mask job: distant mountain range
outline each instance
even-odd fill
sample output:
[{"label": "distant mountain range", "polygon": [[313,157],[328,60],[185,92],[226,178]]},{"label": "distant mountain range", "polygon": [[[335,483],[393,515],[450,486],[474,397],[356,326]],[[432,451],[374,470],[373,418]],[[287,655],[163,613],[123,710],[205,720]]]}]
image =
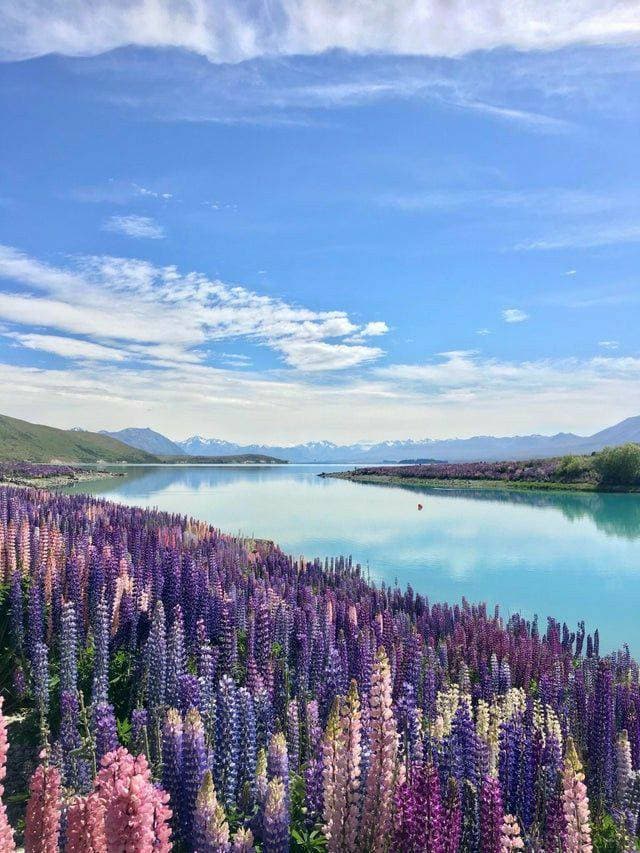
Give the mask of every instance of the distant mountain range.
[{"label": "distant mountain range", "polygon": [[183,448],[161,434],[149,428],[128,428],[117,431],[111,432],[104,430],[100,431],[100,434],[105,435],[131,446],[155,455],[162,456],[181,456],[186,454]]},{"label": "distant mountain range", "polygon": [[430,458],[454,462],[549,457],[574,453],[588,453],[628,442],[640,442],[640,417],[636,415],[590,436],[581,436],[571,433],[560,433],[551,436],[533,435],[504,437],[480,436],[464,439],[424,440],[401,440],[372,443],[359,442],[351,445],[338,445],[328,441],[317,441],[289,446],[277,446],[258,444],[245,445],[196,435],[182,441],[173,441],[150,429],[127,429],[105,434],[146,452],[161,455],[178,455],[205,457],[245,454],[257,454],[275,457],[294,463],[343,463],[366,464],[396,462],[407,459]]}]

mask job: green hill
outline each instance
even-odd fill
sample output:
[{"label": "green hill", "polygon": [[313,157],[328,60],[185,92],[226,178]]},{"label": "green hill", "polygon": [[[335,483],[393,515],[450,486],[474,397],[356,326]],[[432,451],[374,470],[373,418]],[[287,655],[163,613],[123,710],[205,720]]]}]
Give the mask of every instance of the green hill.
[{"label": "green hill", "polygon": [[134,448],[108,436],[81,430],[63,430],[47,426],[35,424],[0,414],[0,460],[10,460],[48,463],[54,461],[69,463],[87,463],[100,461],[137,463],[158,461],[156,457],[144,451]]}]

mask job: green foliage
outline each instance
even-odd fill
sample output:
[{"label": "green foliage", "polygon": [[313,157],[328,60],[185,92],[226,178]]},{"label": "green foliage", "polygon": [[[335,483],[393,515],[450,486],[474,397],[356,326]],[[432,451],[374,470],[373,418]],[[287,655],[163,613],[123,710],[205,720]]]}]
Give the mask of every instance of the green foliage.
[{"label": "green foliage", "polygon": [[566,455],[560,461],[557,470],[557,475],[559,479],[568,482],[575,482],[583,480],[593,469],[592,463],[590,457],[571,455]]},{"label": "green foliage", "polygon": [[116,724],[118,737],[121,744],[128,746],[130,742],[131,738],[132,726],[129,718],[124,718],[120,719],[117,719]]},{"label": "green foliage", "polygon": [[128,717],[136,705],[137,695],[137,690],[141,685],[136,682],[137,671],[132,654],[124,649],[120,649],[110,658],[109,675],[109,695],[115,709],[117,719]]},{"label": "green foliage", "polygon": [[630,851],[634,849],[638,849],[637,843],[631,840],[626,832],[618,826],[610,815],[605,815],[593,826],[593,849],[594,853],[621,853],[621,851]]},{"label": "green foliage", "polygon": [[640,445],[631,443],[617,447],[606,448],[593,457],[593,465],[603,484],[624,486],[637,484],[640,480]]}]

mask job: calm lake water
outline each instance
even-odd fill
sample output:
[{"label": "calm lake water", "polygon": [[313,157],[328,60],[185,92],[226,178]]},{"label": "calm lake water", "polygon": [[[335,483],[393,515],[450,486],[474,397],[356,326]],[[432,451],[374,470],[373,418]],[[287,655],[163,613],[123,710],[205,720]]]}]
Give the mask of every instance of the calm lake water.
[{"label": "calm lake water", "polygon": [[358,484],[318,477],[319,470],[340,470],[350,466],[288,466],[275,467],[221,466],[134,467],[121,478],[82,484],[66,491],[89,492],[134,505],[158,508],[204,519],[226,531],[275,540],[286,552],[309,557],[349,554],[369,570],[373,580],[412,586],[433,601],[486,601],[491,606],[499,603],[503,616],[518,611],[529,617],[538,614],[542,622],[550,614],[572,626],[584,618],[590,631],[599,626],[602,647],[609,650],[627,642],[634,654],[640,654],[640,495],[622,495],[474,490],[430,490]]}]

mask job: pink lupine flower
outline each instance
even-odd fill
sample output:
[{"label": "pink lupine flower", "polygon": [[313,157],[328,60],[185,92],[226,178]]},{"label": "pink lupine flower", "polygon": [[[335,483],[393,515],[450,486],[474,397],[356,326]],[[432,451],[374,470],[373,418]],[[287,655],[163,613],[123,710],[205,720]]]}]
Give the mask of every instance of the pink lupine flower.
[{"label": "pink lupine flower", "polygon": [[106,853],[107,849],[104,815],[104,804],[95,790],[89,796],[75,797],[70,803],[67,810],[67,821],[65,853]]},{"label": "pink lupine flower", "polygon": [[524,849],[524,843],[521,836],[520,829],[517,819],[513,815],[505,814],[503,822],[501,836],[501,844],[500,849],[501,853],[508,853],[512,850],[520,850]]},{"label": "pink lupine flower", "polygon": [[347,699],[341,702],[336,698],[328,723],[323,744],[324,820],[329,853],[355,853],[357,848],[361,798],[361,714],[356,682],[352,683]]},{"label": "pink lupine flower", "polygon": [[24,844],[26,853],[58,853],[60,829],[61,803],[61,777],[58,768],[52,765],[41,763],[36,769],[30,781],[30,795],[26,812],[25,835]]},{"label": "pink lupine flower", "polygon": [[384,850],[391,831],[391,821],[397,753],[397,729],[392,710],[392,684],[389,662],[384,647],[380,647],[372,675],[371,687],[369,695],[370,717],[370,748],[371,754],[363,805],[361,838],[364,840],[363,849],[375,853]]},{"label": "pink lupine flower", "polygon": [[104,756],[95,784],[105,809],[105,828],[108,853],[114,853],[125,850],[129,853],[148,853],[152,851],[171,851],[171,846],[168,822],[171,812],[166,806],[168,799],[166,793],[151,783],[150,772],[145,756],[140,754],[136,759],[122,747]]},{"label": "pink lupine flower", "polygon": [[586,787],[584,783],[584,773],[572,739],[569,737],[563,772],[563,808],[566,825],[564,841],[564,847],[565,853],[592,853],[589,801]]},{"label": "pink lupine flower", "polygon": [[6,775],[6,764],[9,745],[8,741],[6,720],[2,711],[3,697],[0,696],[0,849],[5,853],[10,853],[15,850],[15,844],[13,836],[13,832],[9,824],[6,811],[6,807],[2,801],[2,797],[4,793],[3,781]]}]

